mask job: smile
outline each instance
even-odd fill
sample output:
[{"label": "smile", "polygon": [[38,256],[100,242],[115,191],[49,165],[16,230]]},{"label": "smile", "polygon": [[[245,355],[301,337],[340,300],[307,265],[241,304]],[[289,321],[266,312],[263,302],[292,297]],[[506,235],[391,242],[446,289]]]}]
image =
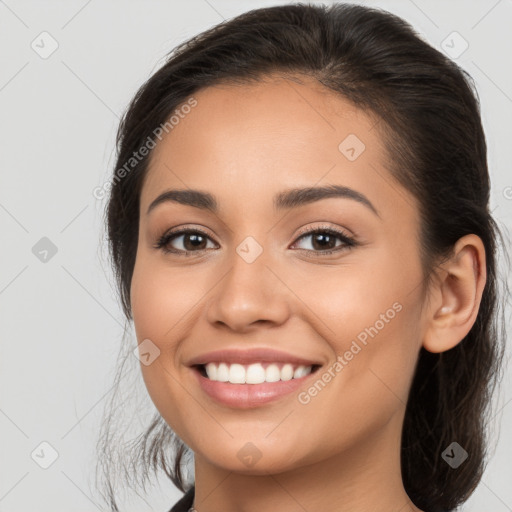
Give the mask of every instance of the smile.
[{"label": "smile", "polygon": [[[246,366],[235,363],[229,365],[225,363],[209,363],[205,365],[196,365],[191,368],[201,391],[210,399],[220,405],[235,409],[249,409],[259,407],[271,402],[275,403],[280,399],[296,396],[301,390],[306,388],[308,380],[312,378],[321,366],[317,365],[310,366],[285,364],[281,367],[276,363],[270,363],[264,369],[264,363],[254,363]],[[214,380],[219,378],[219,373],[221,379],[228,377],[228,380]],[[243,380],[247,382],[239,382]]]},{"label": "smile", "polygon": [[261,362],[245,365],[235,363],[233,364],[223,362],[219,363],[212,362],[200,367],[209,380],[220,382],[228,382],[232,384],[260,384],[265,382],[270,383],[281,381],[287,381],[301,378],[311,373],[314,365],[296,365],[289,363],[277,363]]}]

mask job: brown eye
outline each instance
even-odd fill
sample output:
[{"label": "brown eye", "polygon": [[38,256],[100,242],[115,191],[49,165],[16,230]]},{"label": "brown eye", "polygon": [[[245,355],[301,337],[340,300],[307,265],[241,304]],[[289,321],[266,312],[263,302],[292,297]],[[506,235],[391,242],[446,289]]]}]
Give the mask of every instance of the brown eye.
[{"label": "brown eye", "polygon": [[[332,229],[318,228],[302,234],[298,239],[299,240],[310,238],[312,241],[310,245],[312,248],[302,248],[302,250],[319,253],[319,255],[328,254],[352,247],[356,245],[355,240],[342,232]],[[338,239],[342,242],[337,245]]]},{"label": "brown eye", "polygon": [[[199,230],[180,230],[182,231],[173,232],[165,234],[161,237],[155,247],[162,250],[167,253],[185,253],[202,251],[207,249],[208,240],[211,240],[207,234]],[[184,248],[178,248],[172,247],[171,243],[180,245]]]}]

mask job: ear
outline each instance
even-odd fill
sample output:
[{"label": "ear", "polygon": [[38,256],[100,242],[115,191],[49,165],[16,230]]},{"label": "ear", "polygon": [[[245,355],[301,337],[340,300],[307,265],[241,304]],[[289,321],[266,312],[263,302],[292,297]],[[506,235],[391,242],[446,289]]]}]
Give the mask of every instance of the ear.
[{"label": "ear", "polygon": [[461,342],[473,326],[477,316],[486,280],[486,269],[485,248],[482,241],[477,235],[469,234],[459,239],[455,245],[452,257],[440,265],[437,274],[437,280],[432,285],[426,321],[426,328],[423,340],[423,347],[430,352],[437,353],[449,350]]}]

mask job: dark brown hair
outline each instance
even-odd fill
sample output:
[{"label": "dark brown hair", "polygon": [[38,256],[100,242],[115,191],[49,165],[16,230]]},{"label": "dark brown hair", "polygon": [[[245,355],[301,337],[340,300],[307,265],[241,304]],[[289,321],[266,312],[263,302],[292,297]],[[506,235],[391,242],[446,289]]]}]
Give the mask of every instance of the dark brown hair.
[{"label": "dark brown hair", "polygon": [[[502,235],[489,210],[490,187],[484,136],[476,91],[470,77],[451,60],[422,40],[404,20],[383,10],[354,5],[336,4],[331,6],[296,4],[254,10],[222,23],[176,47],[163,66],[143,84],[128,107],[118,130],[116,170],[123,166],[154,132],[195,92],[218,83],[248,84],[274,74],[311,77],[377,118],[388,152],[390,173],[418,200],[421,219],[421,254],[426,287],[437,265],[450,255],[456,240],[471,232],[479,236],[485,245],[487,280],[476,322],[464,340],[451,350],[437,355],[421,350],[406,409],[402,435],[401,461],[404,486],[415,505],[422,509],[435,508],[452,509],[467,500],[481,479],[485,466],[487,444],[486,427],[491,397],[497,381],[503,352],[504,322],[498,322],[497,236]],[[131,321],[130,288],[138,241],[139,199],[151,152],[121,178],[113,178],[106,216],[110,252],[126,319]],[[162,469],[181,491],[190,487],[182,475],[183,457],[191,453],[157,413],[133,450],[131,472],[133,477],[139,464],[143,481],[149,470]],[[455,441],[468,452],[470,458],[455,470],[441,458],[442,451]],[[112,431],[110,418],[104,429],[99,446],[105,468],[112,462]],[[106,468],[108,495],[112,509],[117,510],[109,472]]]}]

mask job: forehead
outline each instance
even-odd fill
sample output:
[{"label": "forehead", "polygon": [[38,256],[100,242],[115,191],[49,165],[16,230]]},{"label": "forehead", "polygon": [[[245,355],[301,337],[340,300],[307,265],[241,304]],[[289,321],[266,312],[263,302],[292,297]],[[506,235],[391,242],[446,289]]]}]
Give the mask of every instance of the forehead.
[{"label": "forehead", "polygon": [[203,89],[193,95],[197,104],[179,116],[179,120],[155,147],[141,195],[141,209],[146,208],[153,198],[167,188],[191,188],[208,189],[217,196],[232,200],[232,191],[236,190],[238,197],[245,201],[270,195],[284,188],[313,186],[322,181],[363,189],[370,195],[377,190],[376,172],[384,172],[385,151],[376,124],[376,118],[355,107],[352,103],[309,77],[301,77],[299,81],[287,78],[273,77],[260,82],[248,84],[222,84]]}]

